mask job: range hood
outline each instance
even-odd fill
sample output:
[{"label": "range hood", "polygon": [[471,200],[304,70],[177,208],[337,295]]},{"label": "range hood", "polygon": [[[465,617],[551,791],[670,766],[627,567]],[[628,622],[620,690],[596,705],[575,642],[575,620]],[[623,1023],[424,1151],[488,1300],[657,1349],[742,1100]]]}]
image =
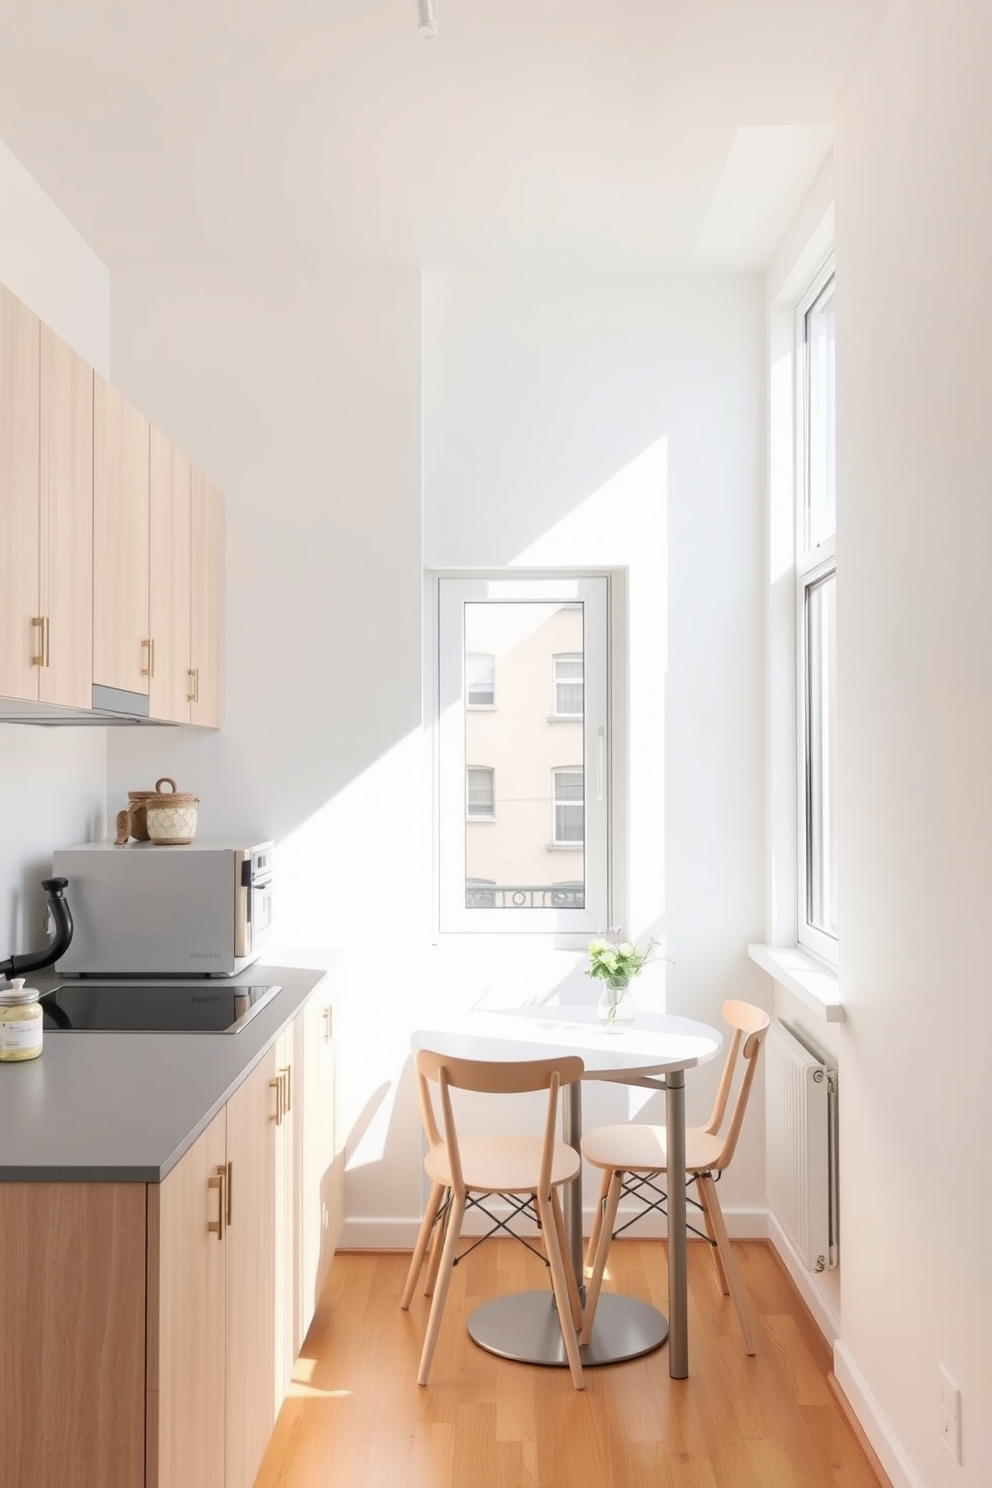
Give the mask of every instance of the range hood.
[{"label": "range hood", "polygon": [[32,701],[0,698],[0,722],[39,726],[115,726],[132,725],[177,726],[169,721],[149,718],[149,697],[145,694],[94,684],[92,688],[92,709],[82,709]]}]

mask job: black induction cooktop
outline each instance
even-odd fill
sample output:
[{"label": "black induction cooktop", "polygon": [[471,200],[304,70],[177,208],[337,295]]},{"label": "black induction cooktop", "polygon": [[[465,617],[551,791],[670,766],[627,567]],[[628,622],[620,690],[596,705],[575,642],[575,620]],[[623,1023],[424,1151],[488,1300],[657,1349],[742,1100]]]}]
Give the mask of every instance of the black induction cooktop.
[{"label": "black induction cooktop", "polygon": [[63,984],[41,996],[45,1030],[57,1031],[238,1033],[281,989],[279,985],[233,985],[202,980],[195,982],[124,982],[100,983],[89,981]]}]

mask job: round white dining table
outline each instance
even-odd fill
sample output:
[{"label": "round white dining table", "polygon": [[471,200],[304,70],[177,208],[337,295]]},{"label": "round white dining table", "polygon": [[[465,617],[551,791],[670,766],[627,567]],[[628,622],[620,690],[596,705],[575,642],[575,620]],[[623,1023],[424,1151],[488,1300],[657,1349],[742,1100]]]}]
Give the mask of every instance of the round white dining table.
[{"label": "round white dining table", "polygon": [[[685,1172],[685,1071],[714,1058],[724,1043],[721,1031],[706,1024],[673,1015],[639,1012],[633,1025],[621,1032],[603,1030],[595,1006],[539,1006],[493,1011],[456,1012],[412,1033],[413,1047],[452,1057],[501,1062],[579,1054],[584,1062],[583,1080],[621,1082],[665,1091],[669,1173]],[[592,1338],[582,1351],[583,1365],[607,1364],[641,1356],[669,1340],[669,1374],[674,1378],[688,1377],[688,1356],[685,1183],[672,1182],[668,1197],[669,1318],[637,1299],[605,1292],[600,1298]],[[550,1291],[512,1294],[486,1303],[469,1317],[469,1334],[478,1345],[505,1358],[564,1367],[567,1361]],[[581,1171],[565,1193],[565,1220],[572,1265],[581,1288],[583,1280]],[[581,1138],[581,1082],[577,1081],[563,1090],[563,1137],[578,1151]]]}]

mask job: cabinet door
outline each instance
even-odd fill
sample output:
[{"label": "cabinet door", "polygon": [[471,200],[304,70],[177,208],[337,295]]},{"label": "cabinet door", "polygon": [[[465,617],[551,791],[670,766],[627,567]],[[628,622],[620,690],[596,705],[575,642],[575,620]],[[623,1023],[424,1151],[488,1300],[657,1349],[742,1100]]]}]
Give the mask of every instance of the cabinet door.
[{"label": "cabinet door", "polygon": [[224,586],[223,535],[223,494],[194,468],[192,472],[191,516],[191,585],[190,722],[204,726],[219,727],[221,723],[222,697]]},{"label": "cabinet door", "polygon": [[44,618],[44,663],[38,673],[40,701],[89,708],[92,702],[93,512],[93,369],[46,326],[41,327],[40,613]]},{"label": "cabinet door", "polygon": [[276,1382],[276,1247],[277,1159],[282,1137],[282,1083],[274,1048],[262,1060],[228,1101],[228,1155],[232,1214],[227,1237],[228,1336],[227,1341],[228,1401],[226,1426],[227,1448],[227,1488],[251,1488],[281,1401]]},{"label": "cabinet door", "polygon": [[148,1427],[148,1488],[225,1488],[226,1245],[226,1113],[220,1112],[161,1184],[149,1185],[148,1344],[147,1375]]},{"label": "cabinet door", "polygon": [[149,623],[152,648],[149,704],[150,716],[180,723],[190,721],[190,545],[191,467],[188,458],[155,427],[150,428],[150,467],[149,486],[150,508]]},{"label": "cabinet door", "polygon": [[296,1346],[298,1353],[313,1317],[337,1242],[342,1211],[343,1164],[336,1159],[334,1108],[334,1067],[333,1012],[329,995],[316,994],[303,1011],[302,1128],[302,1154],[299,1211],[301,1278]]},{"label": "cabinet door", "polygon": [[44,655],[39,594],[40,537],[39,526],[40,321],[15,297],[0,285],[0,596],[5,618],[0,637],[0,697],[37,699],[39,668]]},{"label": "cabinet door", "polygon": [[149,613],[149,422],[102,378],[94,374],[94,683],[145,694],[149,691],[150,651]]},{"label": "cabinet door", "polygon": [[144,1482],[145,1226],[145,1184],[39,1183],[0,1183],[0,1233],[4,1245],[0,1274],[0,1479],[6,1488],[136,1488]]},{"label": "cabinet door", "polygon": [[274,1222],[275,1230],[275,1379],[277,1409],[288,1390],[298,1352],[295,1321],[298,1314],[297,1298],[300,1275],[297,1251],[296,1195],[298,1191],[299,1127],[296,1111],[301,1081],[296,1056],[300,1016],[294,1024],[280,1035],[275,1051],[278,1074],[282,1082],[282,1115],[276,1147]]}]

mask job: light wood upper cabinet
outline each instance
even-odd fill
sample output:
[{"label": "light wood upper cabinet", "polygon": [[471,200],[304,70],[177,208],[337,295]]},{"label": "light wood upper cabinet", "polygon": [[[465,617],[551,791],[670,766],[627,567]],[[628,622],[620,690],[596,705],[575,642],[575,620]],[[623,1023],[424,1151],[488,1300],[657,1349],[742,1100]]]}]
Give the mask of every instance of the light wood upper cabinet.
[{"label": "light wood upper cabinet", "polygon": [[223,624],[224,602],[224,534],[222,493],[194,468],[192,474],[191,509],[191,573],[190,721],[201,726],[219,727],[222,719]]},{"label": "light wood upper cabinet", "polygon": [[152,717],[181,723],[190,721],[190,660],[191,466],[188,458],[153,425],[150,430],[150,465],[149,630],[151,641],[151,671],[149,691],[149,710]]},{"label": "light wood upper cabinet", "polygon": [[100,376],[94,374],[94,524],[93,683],[148,694],[151,668],[151,638],[149,624],[149,422]]},{"label": "light wood upper cabinet", "polygon": [[0,696],[86,708],[91,707],[92,655],[92,556],[93,370],[8,291],[0,287],[0,575],[6,624],[0,632]]},{"label": "light wood upper cabinet", "polygon": [[43,618],[43,664],[38,670],[39,701],[89,708],[92,698],[93,523],[93,369],[44,324],[41,328],[40,546],[41,550],[39,615]]},{"label": "light wood upper cabinet", "polygon": [[0,696],[37,700],[39,663],[43,656],[43,631],[39,621],[40,513],[39,441],[40,435],[40,322],[22,303],[0,286],[0,581],[4,622],[0,630]]}]

